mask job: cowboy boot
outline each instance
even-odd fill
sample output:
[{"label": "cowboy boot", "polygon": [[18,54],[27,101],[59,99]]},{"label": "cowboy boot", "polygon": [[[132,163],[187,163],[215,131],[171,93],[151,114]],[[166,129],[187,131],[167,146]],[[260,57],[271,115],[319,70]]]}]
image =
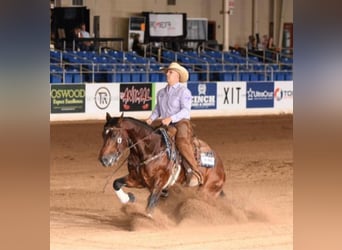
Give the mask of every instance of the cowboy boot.
[{"label": "cowboy boot", "polygon": [[176,140],[176,145],[180,153],[186,161],[190,167],[192,171],[190,174],[187,167],[186,167],[188,179],[191,179],[191,173],[192,173],[197,177],[199,184],[203,184],[203,177],[199,169],[199,165],[195,158],[195,156],[193,146],[191,142],[192,134],[192,130],[191,125],[189,120],[182,120],[176,124],[177,129]]},{"label": "cowboy boot", "polygon": [[203,177],[199,169],[198,163],[195,158],[194,155],[194,153],[192,149],[192,146],[187,143],[177,143],[177,147],[181,154],[183,158],[186,162],[184,165],[188,165],[189,166],[185,166],[188,183],[193,182],[191,179],[192,179],[193,175],[198,179],[198,183],[201,184],[203,184]]}]

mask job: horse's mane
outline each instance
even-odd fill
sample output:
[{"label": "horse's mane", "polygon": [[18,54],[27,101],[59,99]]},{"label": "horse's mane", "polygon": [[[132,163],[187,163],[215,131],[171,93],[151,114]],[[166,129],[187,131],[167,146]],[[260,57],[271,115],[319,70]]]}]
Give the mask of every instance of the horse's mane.
[{"label": "horse's mane", "polygon": [[[154,132],[154,128],[144,122],[135,118],[131,117],[123,117],[122,119],[131,121],[133,123],[140,127],[142,127],[149,131],[150,132]],[[120,118],[121,117],[113,117],[105,124],[108,126],[116,126]]]},{"label": "horse's mane", "polygon": [[138,125],[138,126],[142,126],[143,127],[147,130],[151,132],[155,131],[154,130],[151,126],[144,122],[135,118],[131,117],[124,117],[123,119],[125,120],[129,120]]}]

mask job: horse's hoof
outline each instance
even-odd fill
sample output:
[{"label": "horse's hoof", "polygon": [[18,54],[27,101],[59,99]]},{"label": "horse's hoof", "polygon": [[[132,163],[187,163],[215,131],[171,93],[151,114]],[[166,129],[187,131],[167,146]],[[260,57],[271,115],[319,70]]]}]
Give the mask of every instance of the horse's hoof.
[{"label": "horse's hoof", "polygon": [[134,203],[135,201],[135,196],[133,195],[134,194],[129,192],[128,194],[129,198],[129,202]]}]

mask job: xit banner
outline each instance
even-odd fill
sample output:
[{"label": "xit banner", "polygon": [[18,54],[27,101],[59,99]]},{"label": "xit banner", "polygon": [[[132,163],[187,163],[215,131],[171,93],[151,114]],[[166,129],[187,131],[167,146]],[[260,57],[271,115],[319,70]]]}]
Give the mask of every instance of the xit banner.
[{"label": "xit banner", "polygon": [[273,108],[274,106],[274,82],[247,82],[246,101],[247,99],[246,106],[248,108]]},{"label": "xit banner", "polygon": [[66,85],[68,84],[57,85],[53,84],[55,85],[51,85],[50,95],[51,99],[51,113],[85,113],[85,84],[74,84]]},{"label": "xit banner", "polygon": [[125,112],[130,111],[150,111],[152,108],[152,84],[120,84],[120,112],[125,111]]},{"label": "xit banner", "polygon": [[217,88],[217,109],[220,110],[229,110],[230,112],[234,111],[239,112],[242,110],[246,109],[246,82],[238,81],[234,81],[236,82],[222,82],[218,83]]}]

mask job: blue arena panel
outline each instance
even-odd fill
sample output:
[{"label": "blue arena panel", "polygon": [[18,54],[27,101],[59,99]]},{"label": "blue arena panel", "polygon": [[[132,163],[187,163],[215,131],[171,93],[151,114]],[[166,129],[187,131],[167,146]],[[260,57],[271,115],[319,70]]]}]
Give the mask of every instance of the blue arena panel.
[{"label": "blue arena panel", "polygon": [[72,82],[75,83],[80,83],[82,82],[82,78],[80,72],[76,69],[71,69],[73,70],[69,70],[67,74],[70,74],[72,77]]},{"label": "blue arena panel", "polygon": [[258,74],[256,73],[250,73],[250,81],[258,81]]},{"label": "blue arena panel", "polygon": [[265,73],[259,73],[258,75],[258,79],[259,81],[263,81],[267,80],[267,79],[264,74]]},{"label": "blue arena panel", "polygon": [[249,73],[243,72],[244,73],[240,73],[240,80],[243,81],[250,81]]},{"label": "blue arena panel", "polygon": [[54,84],[55,83],[62,83],[62,76],[60,74],[50,73],[50,83]]},{"label": "blue arena panel", "polygon": [[166,76],[164,73],[159,73],[159,81],[162,82],[166,82],[167,81]]},{"label": "blue arena panel", "polygon": [[150,82],[159,82],[159,77],[158,73],[150,73],[150,78],[149,76],[150,80],[149,78]]},{"label": "blue arena panel", "polygon": [[121,74],[121,82],[130,82],[131,81],[130,72],[127,72],[123,71],[119,74]]},{"label": "blue arena panel", "polygon": [[121,74],[115,73],[116,72],[111,72],[107,74],[107,82],[121,82]]},{"label": "blue arena panel", "polygon": [[198,73],[194,72],[190,72],[189,75],[189,81],[198,81],[199,79]]},{"label": "blue arena panel", "polygon": [[67,72],[64,77],[64,83],[73,83],[72,75],[71,74],[67,74]]},{"label": "blue arena panel", "polygon": [[220,73],[219,76],[219,80],[222,81],[232,81],[233,79],[233,74],[229,72],[222,72],[224,73]]},{"label": "blue arena panel", "polygon": [[141,80],[141,76],[140,78],[141,73],[137,72],[135,72],[131,74],[131,78],[132,82],[140,82]]},{"label": "blue arena panel", "polygon": [[147,73],[144,71],[143,70],[140,74],[140,82],[149,82]]},{"label": "blue arena panel", "polygon": [[285,80],[285,72],[274,72],[275,80],[280,81]]},{"label": "blue arena panel", "polygon": [[286,72],[285,75],[285,80],[293,80],[293,77],[292,72]]}]

